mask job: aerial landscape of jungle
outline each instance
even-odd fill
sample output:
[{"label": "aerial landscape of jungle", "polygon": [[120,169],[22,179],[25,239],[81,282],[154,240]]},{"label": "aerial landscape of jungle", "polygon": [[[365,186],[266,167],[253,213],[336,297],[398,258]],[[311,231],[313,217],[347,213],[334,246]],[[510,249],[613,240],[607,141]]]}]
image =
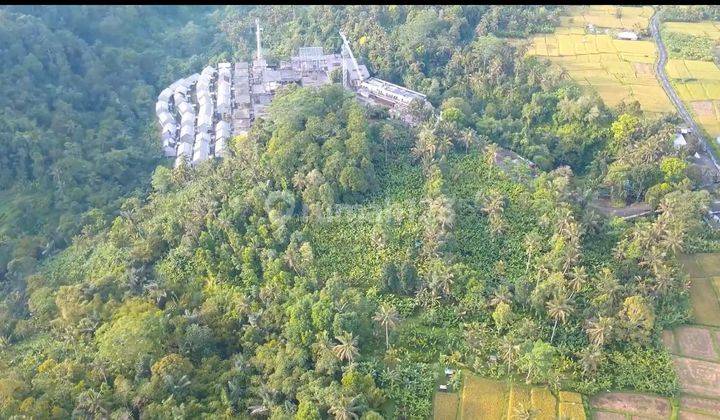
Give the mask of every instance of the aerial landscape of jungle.
[{"label": "aerial landscape of jungle", "polygon": [[437,5],[83,6],[0,6],[0,321],[0,419],[491,419],[720,419],[720,15],[720,6]]}]

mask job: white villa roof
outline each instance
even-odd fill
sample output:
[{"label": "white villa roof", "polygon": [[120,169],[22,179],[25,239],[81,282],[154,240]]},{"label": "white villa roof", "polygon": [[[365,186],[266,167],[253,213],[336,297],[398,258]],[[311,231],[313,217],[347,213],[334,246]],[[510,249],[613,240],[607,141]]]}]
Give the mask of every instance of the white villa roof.
[{"label": "white villa roof", "polygon": [[215,131],[215,135],[216,139],[225,138],[229,138],[231,134],[231,127],[229,123],[225,121],[221,120],[216,125]]},{"label": "white villa roof", "polygon": [[159,122],[160,120],[161,125],[165,125],[167,124],[175,121],[173,117],[169,112],[166,111],[162,112],[158,115]]},{"label": "white villa roof", "polygon": [[159,100],[161,101],[156,102],[156,107],[155,105],[156,113],[159,114],[168,111],[169,107],[169,105],[167,101]]},{"label": "white villa roof", "polygon": [[195,133],[195,127],[192,125],[184,125],[181,127],[180,136],[180,141],[183,142],[191,143],[194,139]]},{"label": "white villa roof", "polygon": [[171,133],[174,135],[177,130],[177,126],[174,120],[171,122],[162,125],[162,133]]}]

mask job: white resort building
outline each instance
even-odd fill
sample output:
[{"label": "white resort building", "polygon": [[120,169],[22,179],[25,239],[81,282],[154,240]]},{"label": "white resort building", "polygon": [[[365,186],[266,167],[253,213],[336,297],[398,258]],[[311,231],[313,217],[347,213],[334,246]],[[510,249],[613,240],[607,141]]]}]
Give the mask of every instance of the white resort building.
[{"label": "white resort building", "polygon": [[306,87],[317,87],[331,83],[331,75],[336,69],[341,71],[344,87],[356,93],[362,103],[379,106],[389,109],[390,115],[411,124],[415,123],[409,112],[411,102],[418,101],[424,106],[431,107],[425,95],[383,80],[370,76],[366,66],[358,64],[346,38],[342,32],[343,45],[340,54],[325,54],[323,47],[300,47],[297,56],[291,57],[290,61],[281,61],[277,67],[269,67],[262,54],[261,35],[262,29],[256,19],[256,54],[254,62],[220,63],[216,66],[207,66],[201,72],[175,82],[160,93],[155,109],[160,126],[164,155],[175,158],[176,167],[184,162],[194,165],[210,158],[226,156],[229,138],[249,132],[253,119],[263,117],[278,88],[291,83]]}]

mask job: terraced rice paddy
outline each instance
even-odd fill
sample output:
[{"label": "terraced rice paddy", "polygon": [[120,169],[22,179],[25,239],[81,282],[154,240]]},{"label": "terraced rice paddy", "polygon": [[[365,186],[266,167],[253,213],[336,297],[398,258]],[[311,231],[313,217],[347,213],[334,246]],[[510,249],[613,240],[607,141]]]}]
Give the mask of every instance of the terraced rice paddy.
[{"label": "terraced rice paddy", "polygon": [[[644,111],[652,113],[672,112],[674,109],[655,76],[653,70],[653,64],[657,57],[657,48],[652,40],[628,41],[615,39],[612,34],[598,33],[591,34],[586,31],[588,23],[600,28],[630,29],[634,27],[647,28],[653,9],[648,7],[582,6],[584,7],[569,7],[569,16],[561,18],[562,25],[554,34],[537,36],[533,39],[528,54],[545,57],[565,70],[570,77],[580,84],[595,90],[608,105],[614,106],[622,102],[638,101]],[[616,17],[616,8],[621,10],[620,17]]]},{"label": "terraced rice paddy", "polygon": [[459,397],[457,393],[438,392],[435,395],[433,404],[434,412],[433,418],[437,420],[454,420],[456,419],[459,402]]},{"label": "terraced rice paddy", "polygon": [[[560,418],[582,420],[586,418],[581,394],[569,392],[561,392],[557,398],[547,387],[529,386],[482,378],[466,372],[463,386],[459,399],[457,394],[440,392],[436,393],[434,401],[434,420],[468,420],[472,419],[495,420],[509,420],[525,418],[529,414],[535,420],[554,420]],[[460,404],[454,404],[455,400]]]}]

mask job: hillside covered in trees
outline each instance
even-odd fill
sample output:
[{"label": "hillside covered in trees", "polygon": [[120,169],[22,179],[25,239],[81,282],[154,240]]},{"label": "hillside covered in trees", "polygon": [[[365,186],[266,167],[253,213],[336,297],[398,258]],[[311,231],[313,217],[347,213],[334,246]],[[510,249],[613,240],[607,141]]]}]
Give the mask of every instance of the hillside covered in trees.
[{"label": "hillside covered in trees", "polygon": [[[668,353],[660,345],[660,331],[689,318],[687,286],[675,258],[681,251],[711,249],[716,243],[701,219],[710,200],[707,191],[693,191],[698,179],[673,143],[673,119],[644,117],[634,103],[612,110],[538,59],[526,57],[520,37],[552,29],[558,9],[526,6],[431,6],[273,7],[248,8],[7,8],[0,11],[0,39],[23,46],[29,34],[45,33],[47,47],[34,51],[39,67],[21,51],[0,50],[13,65],[2,76],[38,90],[16,106],[2,105],[0,145],[16,156],[0,175],[5,200],[0,205],[0,294],[0,417],[168,418],[428,418],[438,362],[494,377],[507,377],[588,393],[610,388],[674,394],[678,386]],[[267,21],[267,47],[271,59],[306,43],[337,47],[337,29],[345,29],[372,72],[426,93],[440,114],[415,130],[389,119],[383,110],[365,108],[338,84],[317,89],[286,88],[274,99],[267,118],[256,121],[249,135],[233,139],[229,158],[175,169],[157,159],[159,146],[150,118],[152,98],[166,81],[212,61],[250,56],[254,17]],[[656,211],[632,221],[601,217],[586,205],[599,190],[628,203],[646,201]],[[498,161],[505,148],[536,162],[538,170]],[[42,76],[60,59],[43,56],[51,51],[71,57],[56,69],[58,77]],[[45,256],[39,243],[55,237],[63,235]],[[19,225],[25,212],[38,222]]]}]

